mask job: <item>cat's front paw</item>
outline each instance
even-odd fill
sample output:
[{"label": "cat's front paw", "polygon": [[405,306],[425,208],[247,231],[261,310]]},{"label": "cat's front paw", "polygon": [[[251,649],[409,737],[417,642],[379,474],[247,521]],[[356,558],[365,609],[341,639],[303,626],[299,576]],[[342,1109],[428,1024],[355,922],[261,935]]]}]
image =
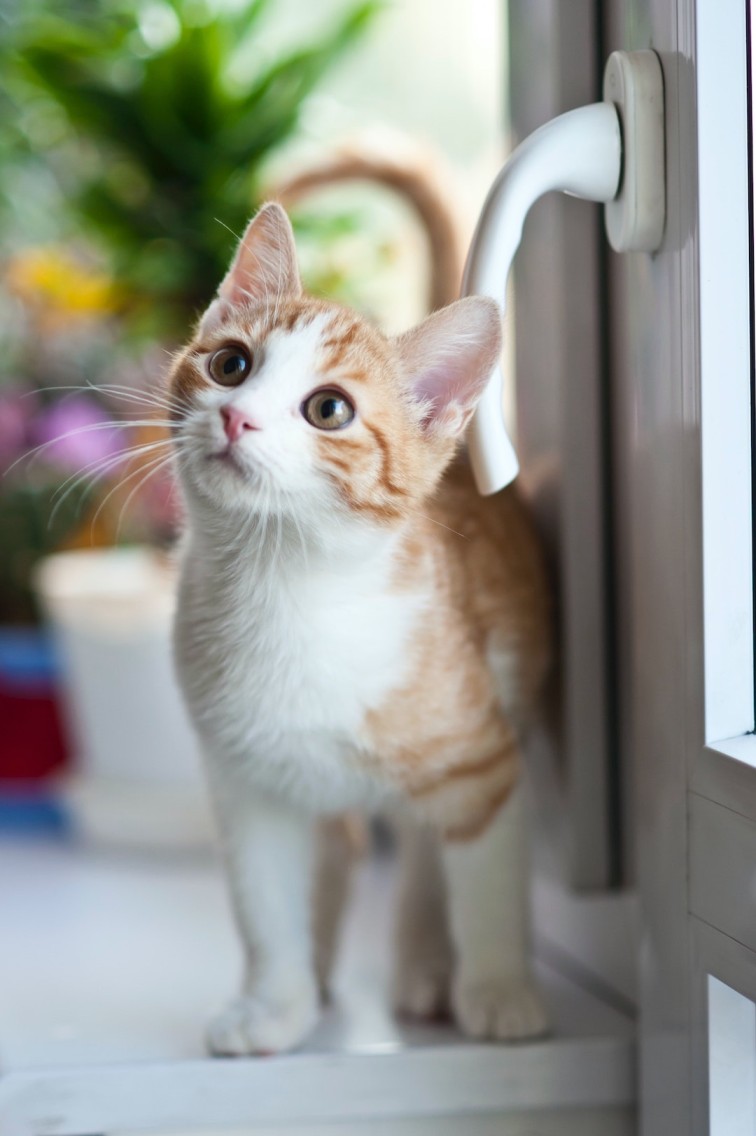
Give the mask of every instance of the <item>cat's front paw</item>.
[{"label": "cat's front paw", "polygon": [[456,982],[453,992],[453,1011],[458,1025],[466,1035],[479,1040],[502,1041],[518,1041],[546,1035],[549,1031],[549,1018],[539,990],[532,980],[524,978],[517,979],[501,978],[483,980],[463,979]]},{"label": "cat's front paw", "polygon": [[270,1055],[294,1049],[306,1038],[316,1024],[318,1016],[318,1001],[314,984],[312,988],[270,998],[260,994],[243,995],[232,1001],[227,1008],[211,1021],[207,1031],[207,1042],[211,1053],[220,1056]]}]

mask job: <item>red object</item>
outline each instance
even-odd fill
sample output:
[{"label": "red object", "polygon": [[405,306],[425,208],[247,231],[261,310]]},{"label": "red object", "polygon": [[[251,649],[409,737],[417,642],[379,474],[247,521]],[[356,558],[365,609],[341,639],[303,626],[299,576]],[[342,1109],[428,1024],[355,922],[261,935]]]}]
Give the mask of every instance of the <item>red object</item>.
[{"label": "red object", "polygon": [[67,754],[60,712],[54,692],[47,684],[41,683],[22,687],[17,684],[6,684],[0,677],[0,781],[27,781],[42,780],[66,765]]},{"label": "red object", "polygon": [[47,779],[67,763],[67,746],[58,697],[60,668],[52,640],[44,629],[35,627],[16,627],[0,625],[0,785],[16,786],[23,781],[27,787],[42,786]]}]

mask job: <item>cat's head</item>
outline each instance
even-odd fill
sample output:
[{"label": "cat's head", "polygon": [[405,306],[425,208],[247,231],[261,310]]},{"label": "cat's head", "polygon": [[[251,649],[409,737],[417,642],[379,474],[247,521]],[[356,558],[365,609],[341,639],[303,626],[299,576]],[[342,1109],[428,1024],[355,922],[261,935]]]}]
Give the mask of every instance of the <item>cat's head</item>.
[{"label": "cat's head", "polygon": [[304,520],[355,517],[382,525],[394,524],[410,515],[420,501],[432,493],[454,452],[500,352],[500,314],[494,301],[477,297],[457,301],[399,337],[389,338],[351,310],[303,296],[291,227],[283,208],[269,203],[252,219],[216,298],[199,323],[194,339],[175,359],[170,378],[179,472],[191,514],[193,502],[204,502],[220,515],[290,513]]}]

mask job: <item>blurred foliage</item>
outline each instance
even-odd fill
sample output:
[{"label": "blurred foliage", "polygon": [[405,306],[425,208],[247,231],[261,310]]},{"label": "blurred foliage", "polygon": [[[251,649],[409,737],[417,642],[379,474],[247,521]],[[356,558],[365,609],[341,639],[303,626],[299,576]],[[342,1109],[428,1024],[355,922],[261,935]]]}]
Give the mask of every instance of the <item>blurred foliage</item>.
[{"label": "blurred foliage", "polygon": [[12,216],[18,201],[21,165],[35,162],[52,173],[66,201],[74,232],[77,224],[98,239],[118,282],[121,314],[146,335],[184,333],[188,321],[208,302],[225,270],[234,241],[227,230],[239,235],[257,204],[263,162],[294,133],[304,103],[324,75],[364,33],[378,9],[380,0],[361,0],[347,8],[339,20],[310,43],[290,48],[272,59],[266,48],[265,16],[272,0],[74,0],[60,6],[38,0],[0,3],[0,61],[4,78],[0,96],[0,207]]},{"label": "blurred foliage", "polygon": [[[215,293],[238,237],[258,205],[267,160],[295,134],[305,103],[319,82],[367,30],[382,0],[345,0],[341,15],[306,43],[270,50],[270,0],[0,0],[0,473],[11,467],[0,486],[0,578],[0,622],[35,619],[31,574],[38,557],[55,549],[125,540],[166,541],[176,529],[176,505],[164,466],[143,478],[161,449],[144,448],[140,461],[120,460],[126,446],[155,440],[146,421],[153,415],[140,392],[153,388],[165,358],[155,346],[185,338],[189,324]],[[370,228],[364,208],[300,212],[298,223],[309,287],[347,301],[355,264],[367,275],[386,255],[330,256],[327,250]]]}]

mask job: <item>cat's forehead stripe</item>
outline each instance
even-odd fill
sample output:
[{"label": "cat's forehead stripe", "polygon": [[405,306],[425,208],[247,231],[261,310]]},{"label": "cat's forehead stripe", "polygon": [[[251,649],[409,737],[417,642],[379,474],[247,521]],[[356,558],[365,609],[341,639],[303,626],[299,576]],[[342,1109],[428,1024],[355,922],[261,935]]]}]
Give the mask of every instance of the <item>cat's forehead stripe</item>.
[{"label": "cat's forehead stripe", "polygon": [[323,346],[327,348],[342,348],[347,347],[353,344],[359,333],[359,327],[355,322],[349,327],[344,332],[335,327],[328,329],[333,332],[330,337],[324,341]]},{"label": "cat's forehead stripe", "polygon": [[326,327],[321,342],[321,365],[323,370],[334,372],[341,370],[344,378],[359,382],[369,381],[387,362],[387,343],[378,331],[356,320],[349,313],[337,313]]}]

